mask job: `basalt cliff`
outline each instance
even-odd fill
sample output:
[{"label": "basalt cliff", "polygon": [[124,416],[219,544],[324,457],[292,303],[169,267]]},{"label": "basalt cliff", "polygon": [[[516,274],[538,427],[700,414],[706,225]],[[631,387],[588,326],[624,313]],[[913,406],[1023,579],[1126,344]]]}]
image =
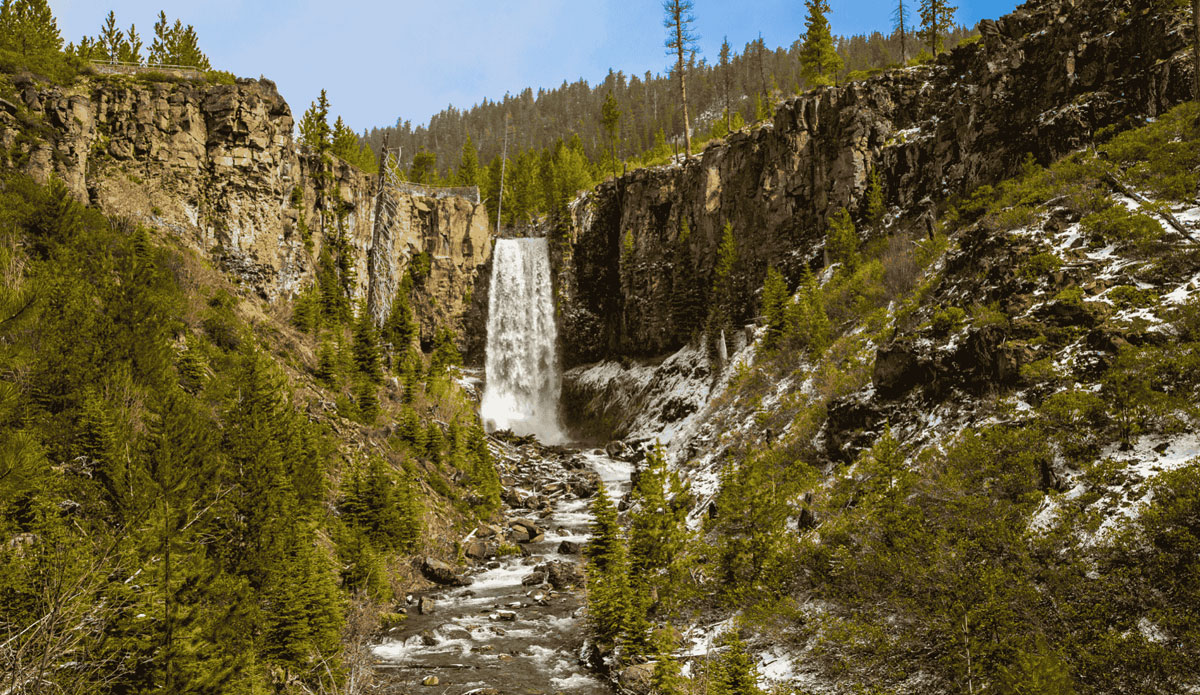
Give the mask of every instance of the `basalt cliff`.
[{"label": "basalt cliff", "polygon": [[[379,205],[380,180],[334,158],[324,161],[295,142],[292,111],[269,80],[242,79],[231,85],[210,85],[185,81],[151,81],[122,76],[90,76],[67,86],[52,86],[17,76],[16,83],[22,104],[0,103],[0,140],[12,160],[40,180],[59,177],[79,201],[96,205],[107,213],[171,232],[208,257],[247,290],[271,302],[291,299],[312,282],[321,249],[341,234],[347,244],[354,273],[353,299],[370,300],[381,316],[385,315],[401,278],[415,257],[429,264],[414,286],[414,309],[426,344],[441,325],[462,336],[476,278],[483,276],[492,247],[484,206],[466,198],[389,190],[384,206]],[[35,123],[39,137],[30,138],[26,122]]]}]

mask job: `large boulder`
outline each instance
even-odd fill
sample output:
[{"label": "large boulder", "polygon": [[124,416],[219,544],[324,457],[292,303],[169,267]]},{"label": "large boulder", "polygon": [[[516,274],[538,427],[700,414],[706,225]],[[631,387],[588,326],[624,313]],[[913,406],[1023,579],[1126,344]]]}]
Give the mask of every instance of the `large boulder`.
[{"label": "large boulder", "polygon": [[574,586],[582,586],[584,582],[584,577],[579,565],[571,562],[557,561],[551,561],[535,567],[535,573],[540,572],[545,573],[545,581],[549,582],[555,589],[562,590]]},{"label": "large boulder", "polygon": [[652,681],[655,663],[644,663],[642,664],[634,664],[622,669],[618,675],[618,683],[624,690],[641,695],[650,694],[652,687]]},{"label": "large boulder", "polygon": [[461,575],[449,564],[431,557],[424,557],[421,566],[421,572],[426,578],[435,583],[450,586],[469,586],[472,582],[472,578]]}]

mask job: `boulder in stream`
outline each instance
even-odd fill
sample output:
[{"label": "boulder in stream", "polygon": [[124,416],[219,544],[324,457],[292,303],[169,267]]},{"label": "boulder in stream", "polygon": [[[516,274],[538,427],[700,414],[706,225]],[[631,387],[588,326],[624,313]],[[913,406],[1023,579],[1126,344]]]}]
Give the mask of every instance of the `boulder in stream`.
[{"label": "boulder in stream", "polygon": [[581,551],[581,544],[577,542],[568,540],[563,540],[558,547],[558,553],[566,555],[578,555]]},{"label": "boulder in stream", "polygon": [[439,584],[451,586],[468,586],[473,582],[470,577],[461,576],[448,564],[431,557],[424,557],[421,567],[421,572],[429,580]]}]

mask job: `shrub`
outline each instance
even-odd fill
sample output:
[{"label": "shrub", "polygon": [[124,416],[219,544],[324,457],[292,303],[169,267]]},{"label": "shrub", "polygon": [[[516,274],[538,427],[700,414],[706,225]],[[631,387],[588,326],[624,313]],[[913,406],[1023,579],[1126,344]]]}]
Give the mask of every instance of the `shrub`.
[{"label": "shrub", "polygon": [[1093,244],[1099,245],[1104,244],[1132,245],[1141,249],[1161,240],[1164,232],[1160,224],[1151,217],[1141,213],[1132,212],[1123,205],[1114,203],[1104,210],[1087,215],[1081,220],[1081,227],[1089,236]]},{"label": "shrub", "polygon": [[946,335],[960,327],[965,319],[966,314],[964,310],[958,307],[945,307],[934,314],[929,323],[932,330],[936,335]]},{"label": "shrub", "polygon": [[1025,259],[1021,262],[1019,273],[1022,278],[1028,281],[1035,282],[1061,268],[1063,262],[1055,253],[1041,252]]}]

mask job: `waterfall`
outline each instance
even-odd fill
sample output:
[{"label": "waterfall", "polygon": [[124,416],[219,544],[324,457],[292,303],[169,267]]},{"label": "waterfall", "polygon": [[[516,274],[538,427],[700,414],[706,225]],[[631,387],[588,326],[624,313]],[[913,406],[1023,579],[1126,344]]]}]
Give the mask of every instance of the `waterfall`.
[{"label": "waterfall", "polygon": [[481,417],[490,431],[509,429],[520,435],[534,435],[544,443],[555,444],[565,442],[558,415],[561,380],[556,340],[557,334],[547,240],[543,238],[496,239],[493,252],[486,353],[486,384],[481,405]]}]

